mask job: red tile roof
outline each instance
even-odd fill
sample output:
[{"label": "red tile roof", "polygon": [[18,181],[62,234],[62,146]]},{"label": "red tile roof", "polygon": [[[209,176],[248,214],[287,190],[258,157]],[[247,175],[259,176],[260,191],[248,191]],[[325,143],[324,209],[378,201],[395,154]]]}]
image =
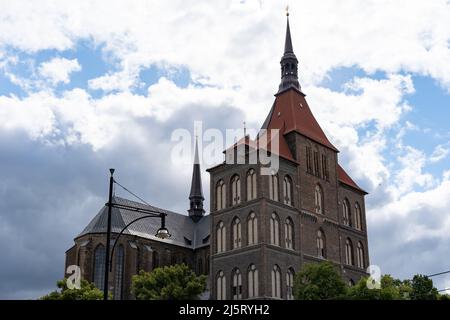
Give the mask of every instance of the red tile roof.
[{"label": "red tile roof", "polygon": [[340,182],[345,184],[358,190],[366,194],[367,194],[367,192],[359,187],[346,172],[338,163],[337,172],[338,170],[338,178]]}]

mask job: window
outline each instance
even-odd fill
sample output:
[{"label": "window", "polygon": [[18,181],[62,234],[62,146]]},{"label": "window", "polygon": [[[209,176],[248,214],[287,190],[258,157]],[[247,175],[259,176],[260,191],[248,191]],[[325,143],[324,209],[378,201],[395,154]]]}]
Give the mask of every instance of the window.
[{"label": "window", "polygon": [[247,223],[248,229],[248,245],[253,245],[258,243],[258,235],[257,218],[255,213],[253,212],[252,211],[249,215]]},{"label": "window", "polygon": [[240,248],[241,246],[241,224],[240,219],[236,217],[236,218],[233,219],[232,226],[232,237],[233,241],[232,245],[233,249]]},{"label": "window", "polygon": [[319,167],[319,155],[318,151],[314,151],[313,155],[314,159],[314,175],[319,176],[320,176]]},{"label": "window", "polygon": [[343,204],[343,224],[347,226],[351,226],[351,218],[350,207],[349,203],[347,199],[344,199]]},{"label": "window", "polygon": [[258,275],[258,271],[255,266],[256,265],[252,264],[249,266],[248,273],[248,297],[251,298],[258,297],[259,295],[259,290]]},{"label": "window", "polygon": [[319,214],[323,214],[323,195],[322,188],[319,186],[321,185],[316,185],[315,190],[315,212]]},{"label": "window", "polygon": [[357,265],[359,268],[363,268],[365,267],[364,256],[364,251],[363,246],[361,242],[358,242],[357,249]]},{"label": "window", "polygon": [[281,298],[281,273],[280,269],[278,265],[274,265],[274,266],[271,273],[272,295],[272,297],[279,298]]},{"label": "window", "polygon": [[206,257],[205,269],[207,276],[209,273],[210,265],[209,260],[210,262],[210,258],[208,254]]},{"label": "window", "polygon": [[270,176],[269,177],[269,197],[271,200],[278,201],[278,176],[276,175],[272,175]]},{"label": "window", "polygon": [[292,181],[290,177],[289,176],[285,176],[284,179],[283,187],[284,195],[284,204],[288,205],[292,205]]},{"label": "window", "polygon": [[274,245],[279,246],[279,221],[278,217],[276,213],[272,213],[270,221],[270,243]]},{"label": "window", "polygon": [[235,175],[231,180],[231,187],[232,201],[232,205],[236,205],[240,203],[240,190],[240,179],[238,175]]},{"label": "window", "polygon": [[346,240],[345,251],[345,262],[347,265],[351,265],[355,264],[352,262],[354,261],[353,256],[353,246],[351,241],[348,237]]},{"label": "window", "polygon": [[203,266],[203,260],[200,258],[199,257],[198,264],[198,274],[202,274],[204,273]]},{"label": "window", "polygon": [[152,268],[154,269],[159,267],[159,255],[157,251],[153,251],[152,258]]},{"label": "window", "polygon": [[285,247],[288,249],[294,249],[294,228],[292,220],[289,218],[287,218],[285,222]]},{"label": "window", "polygon": [[220,221],[217,226],[216,230],[217,248],[217,253],[220,253],[226,251],[226,228],[223,222],[221,221]]},{"label": "window", "polygon": [[226,300],[226,278],[223,271],[222,270],[218,272],[217,279],[217,300]]},{"label": "window", "polygon": [[289,268],[286,275],[286,286],[287,294],[286,296],[287,300],[294,300],[293,292],[294,280],[294,276],[295,274],[293,269],[291,268]]},{"label": "window", "polygon": [[105,271],[105,259],[106,251],[104,246],[100,244],[96,248],[94,252],[94,275],[93,277],[95,286],[99,289],[103,291],[105,278],[104,279]]},{"label": "window", "polygon": [[323,179],[327,180],[327,181],[329,180],[329,176],[328,165],[327,156],[324,154],[322,154],[322,175]]},{"label": "window", "polygon": [[257,190],[256,173],[254,169],[250,169],[247,174],[247,198],[248,202],[250,200],[256,199],[257,195],[257,193],[256,195]]},{"label": "window", "polygon": [[326,252],[325,237],[323,231],[319,229],[317,233],[317,253],[318,257],[322,258],[326,258]]},{"label": "window", "polygon": [[216,209],[219,210],[224,209],[226,206],[226,188],[225,184],[223,180],[221,180],[217,183],[216,188]]},{"label": "window", "polygon": [[361,209],[358,202],[356,202],[355,205],[355,228],[358,230],[362,230],[362,216]]},{"label": "window", "polygon": [[234,300],[238,300],[242,299],[242,276],[239,269],[235,269],[233,272],[232,283],[232,299]]},{"label": "window", "polygon": [[306,162],[307,172],[309,173],[313,173],[312,164],[311,148],[310,146],[306,146]]},{"label": "window", "polygon": [[122,245],[118,246],[115,252],[115,276],[114,295],[114,299],[118,300],[122,299],[123,278],[124,264],[124,249]]}]

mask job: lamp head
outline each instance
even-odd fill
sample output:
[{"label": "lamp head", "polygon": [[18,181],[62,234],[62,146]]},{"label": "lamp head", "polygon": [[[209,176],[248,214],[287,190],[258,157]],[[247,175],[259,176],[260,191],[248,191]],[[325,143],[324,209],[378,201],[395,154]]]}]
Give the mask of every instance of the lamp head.
[{"label": "lamp head", "polygon": [[171,235],[168,230],[167,228],[163,227],[162,227],[158,229],[156,234],[155,236],[161,239],[167,239],[171,237]]}]

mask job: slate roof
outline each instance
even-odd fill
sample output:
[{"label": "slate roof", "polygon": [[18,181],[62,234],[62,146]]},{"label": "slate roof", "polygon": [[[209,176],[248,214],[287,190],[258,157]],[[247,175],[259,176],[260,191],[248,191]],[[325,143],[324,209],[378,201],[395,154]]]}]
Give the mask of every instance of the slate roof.
[{"label": "slate roof", "polygon": [[[115,203],[166,213],[166,226],[172,236],[168,239],[162,239],[155,237],[155,235],[160,226],[160,219],[154,218],[142,219],[132,224],[124,233],[125,234],[138,236],[144,238],[194,249],[207,245],[209,245],[210,223],[210,219],[209,215],[204,216],[201,220],[196,223],[188,216],[167,210],[144,204],[116,196],[112,201]],[[118,233],[130,222],[135,219],[147,215],[144,213],[137,212],[124,209],[112,208],[112,215],[111,219],[112,233]],[[107,225],[107,215],[108,209],[105,205],[76,238],[89,234],[105,233]]]}]

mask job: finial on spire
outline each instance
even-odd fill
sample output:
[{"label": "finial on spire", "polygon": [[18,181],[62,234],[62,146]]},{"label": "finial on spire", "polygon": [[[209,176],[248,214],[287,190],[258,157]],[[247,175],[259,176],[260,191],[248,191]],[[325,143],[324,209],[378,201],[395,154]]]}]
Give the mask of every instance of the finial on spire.
[{"label": "finial on spire", "polygon": [[287,5],[285,11],[286,11],[286,15],[288,18],[289,14],[289,5]]}]

